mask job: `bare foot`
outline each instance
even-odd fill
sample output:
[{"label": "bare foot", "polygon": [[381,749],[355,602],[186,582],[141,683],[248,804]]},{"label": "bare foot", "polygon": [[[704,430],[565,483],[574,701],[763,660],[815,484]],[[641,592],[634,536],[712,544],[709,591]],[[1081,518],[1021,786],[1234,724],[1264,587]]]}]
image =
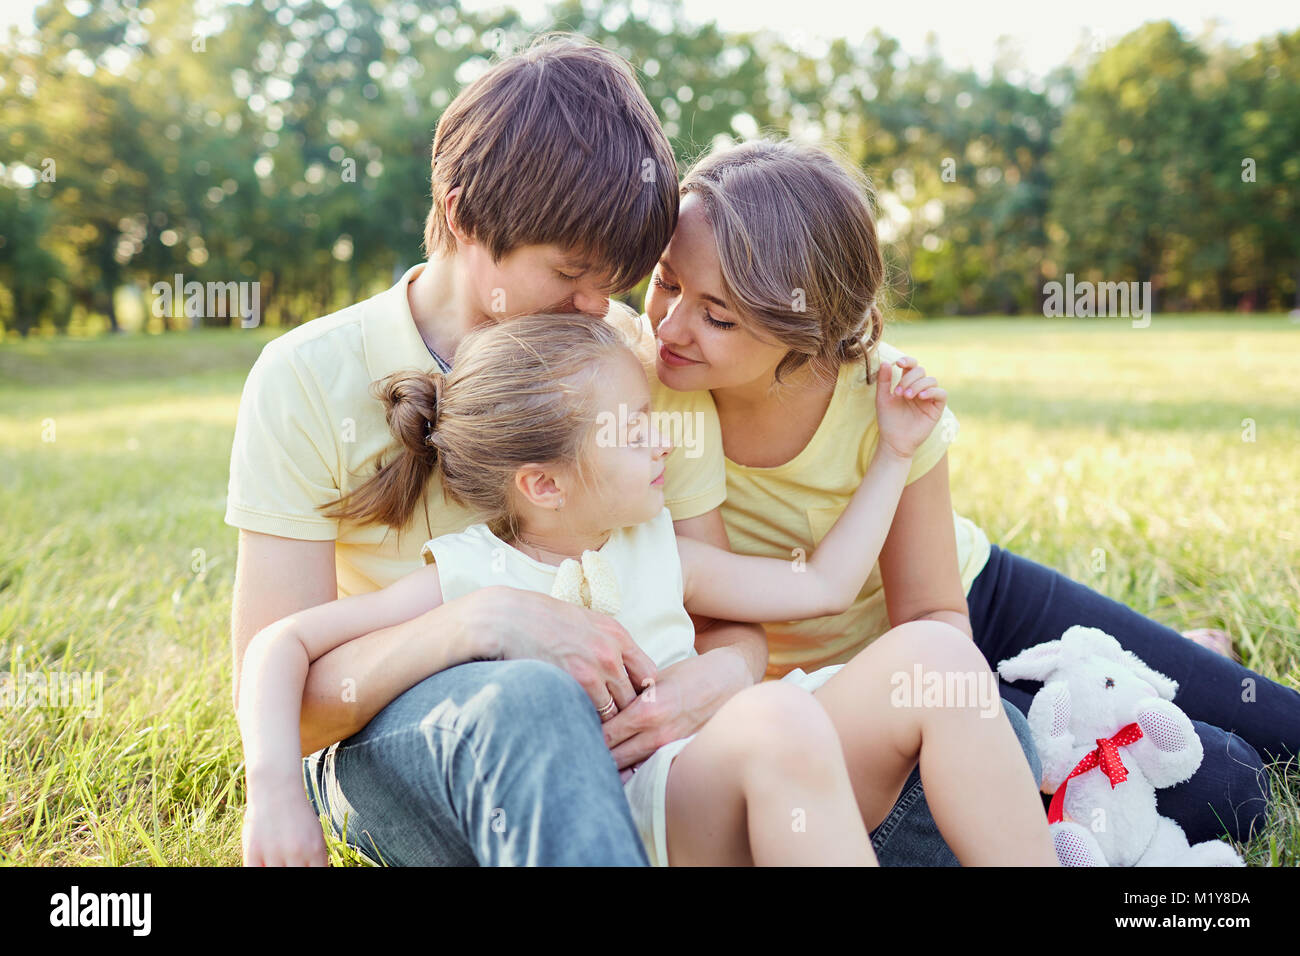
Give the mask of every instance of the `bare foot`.
[{"label": "bare foot", "polygon": [[1218,629],[1198,629],[1184,632],[1183,637],[1229,659],[1240,662],[1233,647],[1230,635],[1225,631]]}]

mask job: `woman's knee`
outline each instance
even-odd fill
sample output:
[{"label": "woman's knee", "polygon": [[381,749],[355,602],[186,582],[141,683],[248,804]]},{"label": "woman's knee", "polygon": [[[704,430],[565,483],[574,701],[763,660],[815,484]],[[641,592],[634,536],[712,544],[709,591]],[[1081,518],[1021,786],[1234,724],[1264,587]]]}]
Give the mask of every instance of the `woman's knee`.
[{"label": "woman's knee", "polygon": [[1207,745],[1202,767],[1208,758],[1220,765],[1227,802],[1232,811],[1231,818],[1224,821],[1233,839],[1244,841],[1264,829],[1271,790],[1263,758],[1254,747],[1236,734],[1220,731],[1213,757]]}]

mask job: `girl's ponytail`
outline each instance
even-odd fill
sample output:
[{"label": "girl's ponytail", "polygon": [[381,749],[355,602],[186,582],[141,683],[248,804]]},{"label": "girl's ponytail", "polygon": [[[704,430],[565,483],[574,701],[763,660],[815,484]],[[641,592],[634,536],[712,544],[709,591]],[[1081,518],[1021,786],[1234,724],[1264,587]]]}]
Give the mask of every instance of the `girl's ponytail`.
[{"label": "girl's ponytail", "polygon": [[400,371],[376,382],[371,389],[383,405],[394,445],[384,453],[387,463],[350,493],[321,508],[328,517],[404,529],[424,498],[436,470],[446,497],[470,510],[500,536],[511,538],[517,525],[512,489],[515,473],[524,464],[541,462],[581,466],[585,451],[593,443],[598,421],[593,386],[611,359],[621,353],[626,361],[637,361],[622,333],[610,322],[581,315],[540,314],[520,317],[472,330],[458,346],[452,372]]},{"label": "girl's ponytail", "polygon": [[400,528],[405,526],[425,492],[438,460],[437,425],[446,378],[442,372],[401,371],[375,382],[371,390],[384,404],[387,423],[392,434],[397,440],[397,453],[374,475],[353,491],[332,503],[324,513],[327,517],[350,520],[362,524],[377,523]]}]

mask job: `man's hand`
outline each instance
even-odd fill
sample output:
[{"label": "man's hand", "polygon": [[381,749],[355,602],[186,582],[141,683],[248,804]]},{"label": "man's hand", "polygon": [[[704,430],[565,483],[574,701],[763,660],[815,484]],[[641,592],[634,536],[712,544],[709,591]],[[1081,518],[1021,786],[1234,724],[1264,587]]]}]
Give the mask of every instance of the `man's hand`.
[{"label": "man's hand", "polygon": [[739,688],[752,685],[753,679],[743,655],[732,647],[720,647],[704,654],[688,658],[666,668],[657,681],[604,725],[604,736],[620,771],[643,761],[663,745],[695,733]]},{"label": "man's hand", "polygon": [[614,618],[542,594],[508,587],[498,586],[482,589],[464,597],[475,605],[469,611],[477,658],[498,659],[533,659],[549,661],[567,672],[584,688],[597,710],[608,704],[611,696],[621,711],[633,703],[642,689],[654,686],[659,676],[653,662]]}]

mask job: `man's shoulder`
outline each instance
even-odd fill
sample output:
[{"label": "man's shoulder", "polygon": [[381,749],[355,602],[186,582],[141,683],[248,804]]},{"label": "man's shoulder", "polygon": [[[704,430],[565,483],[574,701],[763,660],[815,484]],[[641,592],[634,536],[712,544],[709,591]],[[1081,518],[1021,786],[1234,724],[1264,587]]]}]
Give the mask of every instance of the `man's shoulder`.
[{"label": "man's shoulder", "polygon": [[258,362],[330,368],[352,356],[359,362],[364,362],[363,337],[363,324],[370,310],[371,299],[367,299],[307,322],[288,331],[272,340],[264,348]]}]

